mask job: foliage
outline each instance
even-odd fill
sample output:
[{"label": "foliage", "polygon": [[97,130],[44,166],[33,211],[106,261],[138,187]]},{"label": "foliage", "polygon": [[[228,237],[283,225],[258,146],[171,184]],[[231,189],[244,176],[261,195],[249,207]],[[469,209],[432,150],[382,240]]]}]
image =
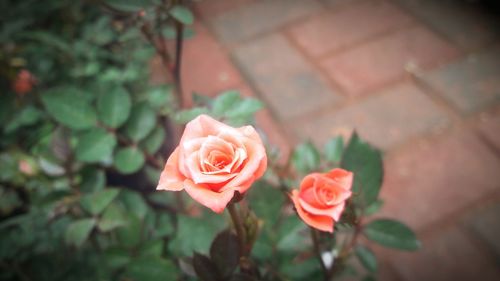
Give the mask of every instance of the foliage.
[{"label": "foliage", "polygon": [[[376,257],[367,245],[361,245],[356,239],[361,235],[380,245],[401,250],[417,250],[420,245],[414,233],[402,223],[387,219],[366,220],[383,206],[378,198],[383,176],[381,153],[354,134],[345,147],[342,137],[332,138],[321,151],[311,141],[296,146],[288,163],[278,164],[269,152],[268,176],[253,185],[236,211],[246,238],[243,242],[234,230],[236,223],[227,228],[231,216],[215,214],[200,207],[182,194],[153,192],[166,159],[177,143],[178,126],[203,113],[235,126],[254,123],[254,114],[264,106],[255,98],[242,98],[237,91],[226,91],[212,99],[194,93],[195,106],[186,109],[179,99],[178,84],[150,85],[148,63],[153,55],[159,55],[168,69],[173,58],[163,44],[163,39],[188,34],[193,15],[183,1],[133,0],[72,1],[68,0],[16,1],[1,2],[0,64],[0,226],[0,280],[197,280],[316,280],[349,274],[349,263],[357,257],[371,279],[378,267]],[[355,172],[353,196],[333,234],[319,233],[317,241],[310,238],[310,230],[292,210],[288,194],[291,188],[298,186],[301,178],[309,172],[324,172],[334,167],[341,167]],[[335,258],[335,266],[327,273],[316,255],[325,253]],[[22,92],[13,86],[22,69],[32,74]]]}]

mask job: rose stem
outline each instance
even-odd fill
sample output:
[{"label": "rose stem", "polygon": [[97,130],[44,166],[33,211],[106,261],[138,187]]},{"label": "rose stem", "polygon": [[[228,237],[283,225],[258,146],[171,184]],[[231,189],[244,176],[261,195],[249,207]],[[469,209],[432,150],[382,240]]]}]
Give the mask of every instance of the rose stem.
[{"label": "rose stem", "polygon": [[323,261],[320,249],[319,242],[319,235],[318,231],[311,227],[310,228],[311,238],[312,238],[314,250],[316,254],[324,274],[324,279],[325,281],[329,281],[330,279],[330,273]]},{"label": "rose stem", "polygon": [[240,247],[240,256],[245,256],[246,254],[246,235],[243,224],[242,225],[241,219],[237,211],[234,203],[230,203],[227,207],[234,225],[236,232],[237,235],[239,239]]}]

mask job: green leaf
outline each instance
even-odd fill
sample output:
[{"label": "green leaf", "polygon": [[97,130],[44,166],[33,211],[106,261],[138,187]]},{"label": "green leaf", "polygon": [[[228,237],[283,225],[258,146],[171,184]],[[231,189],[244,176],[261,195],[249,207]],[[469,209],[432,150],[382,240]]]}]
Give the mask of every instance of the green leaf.
[{"label": "green leaf", "polygon": [[322,280],[323,275],[319,278],[313,274],[317,273],[322,273],[318,260],[313,257],[304,260],[302,259],[297,259],[292,255],[287,255],[281,262],[279,267],[279,271],[289,278],[285,280]]},{"label": "green leaf", "polygon": [[376,257],[370,249],[364,246],[360,245],[355,248],[356,257],[357,256],[360,261],[367,270],[371,272],[376,272],[377,270],[377,261]]},{"label": "green leaf", "polygon": [[104,254],[105,256],[106,265],[114,269],[122,267],[129,263],[130,259],[130,255],[128,251],[124,249],[118,248],[108,248]]},{"label": "green leaf", "polygon": [[343,139],[340,135],[336,137],[331,139],[326,143],[324,150],[325,156],[328,161],[333,163],[337,163],[341,161],[342,154],[343,150]]},{"label": "green leaf", "polygon": [[263,104],[259,101],[257,99],[251,98],[246,98],[237,103],[230,109],[226,111],[225,116],[229,119],[246,119],[251,117],[258,111],[263,108]]},{"label": "green leaf", "polygon": [[171,261],[158,257],[142,257],[132,260],[127,266],[124,275],[128,277],[129,280],[140,281],[173,281],[178,280],[179,273],[177,268]]},{"label": "green leaf", "polygon": [[194,106],[208,107],[212,107],[214,100],[213,98],[206,95],[200,94],[202,93],[193,92],[191,96],[192,96],[192,98]]},{"label": "green leaf", "polygon": [[171,235],[174,231],[174,227],[172,221],[172,220],[169,215],[165,214],[158,214],[157,219],[157,224],[155,229],[154,230],[154,236],[157,237],[163,237],[169,235]]},{"label": "green leaf", "polygon": [[238,265],[239,261],[239,256],[240,250],[238,238],[235,234],[231,233],[228,229],[218,234],[212,243],[210,250],[210,257],[213,262],[221,275],[225,278],[231,275],[234,271]]},{"label": "green leaf", "polygon": [[272,231],[262,231],[259,235],[252,248],[252,257],[260,261],[267,261],[273,258],[274,245],[272,237],[274,237],[274,228],[271,234],[270,232]]},{"label": "green leaf", "polygon": [[77,160],[90,163],[100,162],[110,158],[112,154],[113,150],[116,145],[116,139],[114,135],[107,132],[104,128],[95,127],[83,133],[79,140],[75,149],[75,152]]},{"label": "green leaf", "polygon": [[220,117],[224,116],[226,112],[230,110],[237,102],[241,100],[241,99],[239,91],[235,90],[229,90],[224,92],[219,95],[213,100],[212,109],[212,113],[216,116]]},{"label": "green leaf", "polygon": [[[223,229],[225,222],[222,216],[206,212],[202,218],[194,218],[182,215],[178,216],[177,232],[173,240],[169,245],[173,253],[178,256],[191,256],[194,251],[203,253],[207,253],[212,241],[217,233]],[[203,235],[193,235],[193,233],[203,233]],[[189,239],[185,238],[189,237]]]},{"label": "green leaf", "polygon": [[367,207],[366,208],[364,211],[364,215],[372,215],[379,211],[383,205],[384,202],[380,199],[375,201]]},{"label": "green leaf", "polygon": [[165,106],[169,104],[170,102],[171,97],[173,89],[173,87],[171,86],[162,86],[160,87],[155,87],[148,90],[147,94],[147,98],[149,103],[152,107],[157,109]]},{"label": "green leaf", "polygon": [[155,2],[151,0],[105,0],[106,4],[107,4],[116,9],[126,12],[137,12],[148,7],[149,6]]},{"label": "green leaf", "polygon": [[140,193],[127,190],[121,193],[120,198],[127,210],[139,218],[142,219],[144,218],[148,211],[148,207]]},{"label": "green leaf", "polygon": [[68,244],[80,247],[87,239],[96,222],[94,219],[81,219],[71,223],[66,230],[65,236],[65,240]]},{"label": "green leaf", "polygon": [[127,219],[125,210],[120,205],[115,203],[111,203],[104,211],[101,218],[99,219],[98,226],[99,230],[103,232],[107,232],[119,227],[127,225]]},{"label": "green leaf", "polygon": [[139,141],[146,137],[154,128],[156,124],[156,114],[154,110],[146,103],[141,103],[133,107],[131,115],[125,126],[125,133],[134,141]]},{"label": "green leaf", "polygon": [[363,228],[363,232],[365,236],[369,239],[382,245],[387,247],[394,248],[402,250],[414,251],[420,248],[421,244],[412,230],[402,223],[400,222],[388,219],[379,219],[369,223]]},{"label": "green leaf", "polygon": [[177,20],[182,23],[186,25],[189,25],[193,23],[194,17],[190,10],[186,7],[179,5],[175,5],[169,10],[169,14]]},{"label": "green leaf", "polygon": [[284,201],[284,198],[282,194],[278,189],[263,181],[257,181],[254,185],[248,192],[248,196],[252,209],[258,217],[263,219],[265,229],[271,228],[272,229],[278,221]]},{"label": "green leaf", "polygon": [[9,133],[12,132],[21,127],[35,124],[43,115],[41,111],[33,106],[30,105],[25,107],[20,111],[14,117],[7,125],[4,129],[5,133]]},{"label": "green leaf", "polygon": [[296,170],[302,173],[308,173],[315,170],[319,166],[320,160],[320,155],[318,151],[314,145],[310,142],[306,142],[297,146],[294,150],[292,156],[292,161]]},{"label": "green leaf", "polygon": [[105,189],[100,191],[99,191],[83,196],[80,202],[82,208],[93,215],[97,215],[101,213],[113,200],[119,193],[119,189]]},{"label": "green leaf", "polygon": [[184,124],[187,123],[202,114],[208,114],[208,109],[204,107],[196,107],[189,109],[180,111],[175,115],[174,120],[178,123]]},{"label": "green leaf", "polygon": [[95,126],[97,119],[96,114],[90,103],[89,94],[85,93],[78,89],[70,86],[60,87],[48,90],[41,94],[42,102],[50,115],[56,120],[62,124],[72,129],[86,129]]},{"label": "green leaf", "polygon": [[152,154],[156,153],[163,143],[165,139],[166,135],[165,131],[161,126],[157,126],[145,139],[141,141],[140,146],[143,149],[149,153]]},{"label": "green leaf", "polygon": [[120,172],[124,174],[130,174],[136,172],[141,169],[145,162],[145,159],[143,154],[138,148],[134,147],[125,147],[127,148],[122,148],[117,151],[114,158],[114,165],[116,169]]},{"label": "green leaf", "polygon": [[132,248],[137,246],[141,242],[142,224],[140,219],[133,216],[128,216],[126,225],[115,230],[119,241],[121,245],[128,248]]},{"label": "green leaf", "polygon": [[94,168],[90,166],[88,166],[83,169],[81,176],[82,176],[82,182],[80,186],[81,191],[85,193],[89,193],[101,190],[104,188],[106,181],[106,177],[104,171],[100,169]]},{"label": "green leaf", "polygon": [[383,176],[383,165],[381,152],[361,140],[355,132],[352,136],[343,156],[341,167],[354,173],[354,177],[353,190],[354,194],[359,193],[359,195],[353,198],[366,207],[376,201],[381,187]]},{"label": "green leaf", "polygon": [[38,163],[43,172],[50,176],[60,176],[64,175],[65,171],[63,167],[46,158],[41,157],[38,159]]},{"label": "green leaf", "polygon": [[306,233],[307,229],[306,225],[296,216],[288,216],[283,222],[279,229],[278,234],[278,238],[277,249],[284,252],[289,252],[300,251],[304,249],[308,246],[304,240],[308,237]]},{"label": "green leaf", "polygon": [[21,34],[22,39],[23,38],[35,40],[43,44],[43,45],[51,47],[68,54],[72,53],[72,46],[61,37],[54,32],[44,31],[34,31],[32,32],[26,32]]},{"label": "green leaf", "polygon": [[164,244],[163,240],[157,239],[159,240],[154,240],[146,242],[141,248],[139,251],[141,257],[149,257],[147,256],[154,257],[161,257],[163,250]]},{"label": "green leaf", "polygon": [[116,128],[121,126],[128,118],[130,113],[131,107],[131,101],[130,97],[128,93],[123,87],[117,85],[112,87],[107,91],[102,93],[98,96],[97,103],[97,108],[99,115],[100,120],[106,125],[112,128]]},{"label": "green leaf", "polygon": [[194,253],[193,260],[193,267],[197,276],[203,281],[218,281],[223,279],[220,277],[216,266],[208,257],[198,253]]}]

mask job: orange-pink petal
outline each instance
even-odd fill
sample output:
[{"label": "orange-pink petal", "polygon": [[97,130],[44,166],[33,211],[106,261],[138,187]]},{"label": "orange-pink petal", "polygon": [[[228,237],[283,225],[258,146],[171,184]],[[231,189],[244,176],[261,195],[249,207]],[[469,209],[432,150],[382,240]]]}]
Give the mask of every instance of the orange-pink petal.
[{"label": "orange-pink petal", "polygon": [[309,213],[304,210],[300,202],[297,190],[293,190],[291,196],[293,202],[299,216],[306,224],[310,226],[319,230],[332,233],[334,225],[334,221],[330,216],[314,215]]},{"label": "orange-pink petal", "polygon": [[336,168],[325,174],[327,177],[335,181],[346,190],[351,190],[353,179],[353,173],[349,171],[340,168]]},{"label": "orange-pink petal", "polygon": [[183,183],[185,178],[178,169],[178,164],[179,148],[176,148],[173,152],[168,159],[163,171],[162,172],[160,178],[159,183],[156,189],[158,190],[179,191],[183,189],[184,187]]},{"label": "orange-pink petal", "polygon": [[227,190],[219,192],[215,192],[211,190],[206,186],[201,184],[196,184],[190,180],[185,180],[185,190],[194,200],[218,213],[222,213],[229,202],[230,202],[234,195],[234,190]]}]

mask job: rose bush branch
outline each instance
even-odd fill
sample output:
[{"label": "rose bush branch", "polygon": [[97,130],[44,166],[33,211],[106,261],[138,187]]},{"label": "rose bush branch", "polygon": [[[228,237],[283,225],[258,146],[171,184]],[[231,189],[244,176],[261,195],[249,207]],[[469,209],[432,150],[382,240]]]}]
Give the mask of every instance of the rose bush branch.
[{"label": "rose bush branch", "polygon": [[246,250],[247,246],[246,231],[243,225],[242,219],[241,212],[238,211],[235,205],[235,203],[231,203],[227,205],[227,208],[234,226],[240,245],[240,256],[243,257],[247,255]]}]

